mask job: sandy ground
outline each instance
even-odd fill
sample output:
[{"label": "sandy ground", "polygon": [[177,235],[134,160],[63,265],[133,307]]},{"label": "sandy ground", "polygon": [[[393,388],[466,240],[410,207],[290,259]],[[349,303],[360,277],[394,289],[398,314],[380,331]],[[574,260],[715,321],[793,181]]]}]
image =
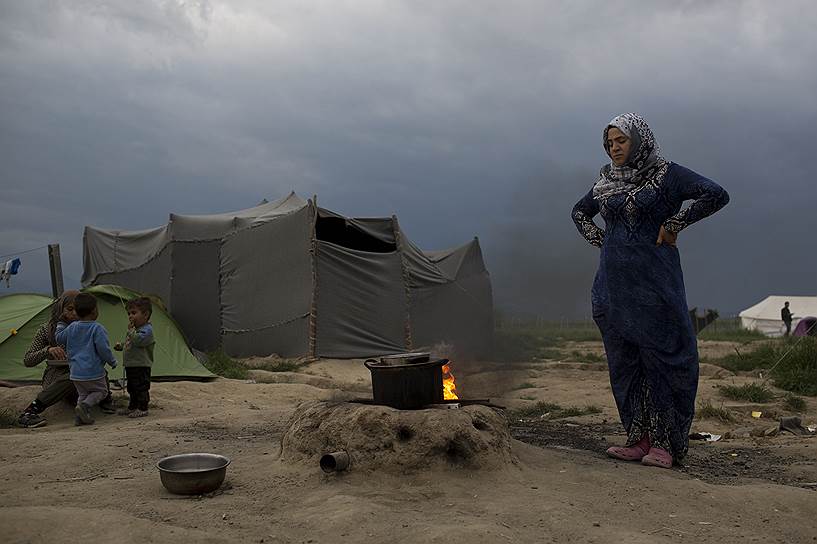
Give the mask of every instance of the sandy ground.
[{"label": "sandy ground", "polygon": [[[453,465],[408,473],[354,470],[325,476],[315,464],[289,465],[279,459],[281,434],[299,401],[334,400],[365,396],[370,386],[368,372],[359,361],[322,360],[308,365],[299,373],[253,373],[255,383],[221,379],[209,383],[185,382],[153,384],[151,416],[139,420],[99,415],[95,426],[74,427],[70,406],[54,407],[47,412],[49,425],[39,429],[0,429],[0,542],[60,542],[79,539],[96,542],[280,542],[285,543],[386,542],[442,542],[461,543],[526,542],[810,542],[817,542],[817,438],[785,436],[692,443],[686,466],[669,471],[609,460],[602,453],[607,444],[622,440],[603,363],[536,362],[507,365],[454,363],[461,395],[516,408],[542,399],[566,406],[598,405],[603,413],[564,420],[512,424],[516,462],[496,470],[475,470]],[[233,459],[223,488],[209,496],[188,498],[172,495],[161,486],[155,463],[166,455],[197,451],[217,452]],[[751,419],[752,406],[726,402],[740,417],[736,424],[696,421],[695,430],[723,433],[739,426],[769,427],[776,422],[772,418]],[[752,377],[702,375],[699,395],[720,406],[717,384],[750,382]],[[37,386],[0,390],[0,407],[20,409],[37,393]],[[817,422],[817,399],[809,398],[805,424]],[[584,343],[567,351],[601,352],[598,343]],[[777,403],[761,407],[765,413],[786,414]]]}]

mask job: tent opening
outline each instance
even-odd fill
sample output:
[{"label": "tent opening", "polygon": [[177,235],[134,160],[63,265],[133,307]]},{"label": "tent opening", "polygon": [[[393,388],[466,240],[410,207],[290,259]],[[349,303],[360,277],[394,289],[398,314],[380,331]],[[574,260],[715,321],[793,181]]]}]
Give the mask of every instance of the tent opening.
[{"label": "tent opening", "polygon": [[383,240],[372,235],[342,217],[323,216],[319,215],[316,220],[316,236],[318,240],[324,241],[350,249],[374,253],[391,253],[397,251],[396,244],[392,241]]}]

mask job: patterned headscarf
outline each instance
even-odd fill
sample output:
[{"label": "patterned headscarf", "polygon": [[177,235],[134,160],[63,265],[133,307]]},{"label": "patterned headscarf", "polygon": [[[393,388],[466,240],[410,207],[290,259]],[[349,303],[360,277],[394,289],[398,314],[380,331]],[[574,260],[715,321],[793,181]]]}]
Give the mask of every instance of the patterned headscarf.
[{"label": "patterned headscarf", "polygon": [[48,337],[49,345],[53,347],[58,345],[55,338],[57,325],[61,318],[67,306],[73,303],[75,298],[79,291],[73,290],[67,290],[51,305],[51,315],[48,324]]},{"label": "patterned headscarf", "polygon": [[644,119],[636,113],[626,113],[615,117],[608,123],[603,132],[603,144],[605,151],[610,154],[607,146],[608,130],[613,127],[618,128],[631,142],[630,152],[624,165],[618,166],[612,162],[603,166],[600,171],[600,178],[593,188],[593,193],[596,198],[607,198],[615,194],[626,192],[654,177],[666,163],[660,153],[660,149],[651,130]]}]

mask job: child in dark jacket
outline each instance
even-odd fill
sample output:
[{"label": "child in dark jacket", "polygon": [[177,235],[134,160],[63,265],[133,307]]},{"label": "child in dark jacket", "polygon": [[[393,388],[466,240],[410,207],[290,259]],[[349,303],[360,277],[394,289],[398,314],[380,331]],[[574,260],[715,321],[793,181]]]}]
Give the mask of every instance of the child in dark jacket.
[{"label": "child in dark jacket", "polygon": [[56,335],[57,343],[65,345],[68,357],[70,379],[77,391],[78,399],[75,409],[77,425],[92,424],[94,420],[90,411],[92,407],[98,405],[108,394],[105,364],[109,364],[113,369],[118,364],[111,350],[106,329],[96,321],[98,314],[96,297],[87,293],[78,293],[74,300],[74,309],[78,319],[66,326],[57,328]]},{"label": "child in dark jacket", "polygon": [[129,326],[124,344],[117,343],[114,349],[123,351],[123,362],[126,375],[127,390],[129,395],[129,405],[127,409],[118,413],[132,418],[148,416],[148,412],[151,371],[155,343],[152,326],[149,321],[152,313],[151,301],[146,297],[140,297],[128,301],[126,305],[129,321]]}]

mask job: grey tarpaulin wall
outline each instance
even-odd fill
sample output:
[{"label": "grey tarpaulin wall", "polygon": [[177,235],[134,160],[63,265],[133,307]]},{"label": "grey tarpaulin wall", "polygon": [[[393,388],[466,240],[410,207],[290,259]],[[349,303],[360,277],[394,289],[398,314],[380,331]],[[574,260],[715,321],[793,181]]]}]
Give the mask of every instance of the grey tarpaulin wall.
[{"label": "grey tarpaulin wall", "polygon": [[317,355],[332,357],[353,357],[405,351],[405,334],[404,329],[406,303],[399,252],[375,253],[349,249],[330,243],[319,241],[317,262],[319,289],[317,300]]},{"label": "grey tarpaulin wall", "polygon": [[222,245],[220,275],[222,288],[221,293],[222,336],[224,351],[236,356],[279,354],[284,355],[301,355],[309,352],[309,322],[313,285],[311,246],[314,207],[309,204],[293,212],[272,221],[262,222],[226,237]]},{"label": "grey tarpaulin wall", "polygon": [[278,354],[284,356],[362,357],[418,349],[443,341],[455,344],[459,351],[477,356],[489,353],[492,347],[493,315],[491,286],[477,238],[456,249],[423,253],[401,230],[396,218],[346,218],[292,194],[282,199],[237,212],[205,216],[171,214],[168,226],[131,232],[85,227],[83,286],[109,282],[161,297],[193,346],[206,352],[220,347],[233,356]]},{"label": "grey tarpaulin wall", "polygon": [[427,346],[442,340],[455,344],[459,352],[477,356],[492,352],[493,330],[492,292],[489,274],[485,268],[481,250],[477,239],[452,250],[424,253],[404,237],[402,248],[408,271],[409,307],[412,339],[415,346]]}]

